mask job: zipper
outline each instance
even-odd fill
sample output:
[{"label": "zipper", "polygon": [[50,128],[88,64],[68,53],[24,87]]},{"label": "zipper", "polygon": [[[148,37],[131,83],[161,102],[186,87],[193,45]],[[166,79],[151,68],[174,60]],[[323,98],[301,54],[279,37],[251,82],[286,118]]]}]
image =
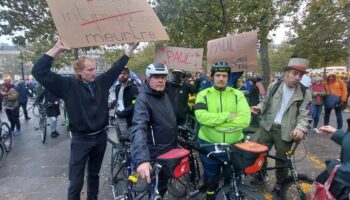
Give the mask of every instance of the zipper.
[{"label": "zipper", "polygon": [[153,146],[156,146],[155,141],[154,134],[152,126],[150,127],[151,129],[151,134],[152,138]]},{"label": "zipper", "polygon": [[222,113],[222,91],[220,91],[220,107]]}]

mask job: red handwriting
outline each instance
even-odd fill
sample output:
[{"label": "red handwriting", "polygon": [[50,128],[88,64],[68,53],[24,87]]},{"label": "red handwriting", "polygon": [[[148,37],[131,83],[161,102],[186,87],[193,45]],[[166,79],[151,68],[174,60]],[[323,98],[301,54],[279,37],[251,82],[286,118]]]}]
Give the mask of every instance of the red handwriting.
[{"label": "red handwriting", "polygon": [[190,53],[181,52],[175,51],[175,52],[171,50],[167,50],[167,61],[164,61],[168,63],[171,62],[176,62],[180,64],[191,64],[190,59],[189,61]]},{"label": "red handwriting", "polygon": [[90,24],[96,23],[102,21],[103,21],[114,18],[122,16],[124,16],[137,13],[144,12],[144,10],[139,10],[135,11],[124,13],[119,14],[105,17],[103,18],[90,21],[82,23],[81,26],[84,26]]}]

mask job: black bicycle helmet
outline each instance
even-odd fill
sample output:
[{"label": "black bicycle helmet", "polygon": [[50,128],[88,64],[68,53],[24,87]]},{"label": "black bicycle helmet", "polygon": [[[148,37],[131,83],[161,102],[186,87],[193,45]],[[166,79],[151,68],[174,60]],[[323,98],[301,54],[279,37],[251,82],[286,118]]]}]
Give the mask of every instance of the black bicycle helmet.
[{"label": "black bicycle helmet", "polygon": [[213,75],[217,72],[227,72],[229,74],[231,73],[231,69],[228,63],[223,61],[219,61],[215,63],[214,63],[211,68],[211,76],[215,76]]}]

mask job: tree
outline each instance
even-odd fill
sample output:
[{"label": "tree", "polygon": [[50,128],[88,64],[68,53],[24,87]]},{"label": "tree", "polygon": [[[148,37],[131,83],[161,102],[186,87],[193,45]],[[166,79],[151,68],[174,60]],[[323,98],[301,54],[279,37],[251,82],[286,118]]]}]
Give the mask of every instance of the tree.
[{"label": "tree", "polygon": [[0,34],[13,36],[13,42],[17,45],[24,46],[29,43],[33,42],[39,37],[45,40],[53,41],[56,34],[56,29],[54,25],[53,20],[49,11],[48,6],[45,0],[1,0],[0,2],[0,6],[4,8],[0,12]]},{"label": "tree", "polygon": [[269,62],[271,67],[271,71],[274,72],[281,72],[283,67],[288,63],[289,59],[293,54],[294,50],[294,47],[290,44],[286,42],[282,42],[277,48],[272,48],[272,45],[269,45]]},{"label": "tree", "polygon": [[260,47],[259,51],[260,55],[260,61],[262,69],[263,78],[263,82],[266,87],[269,83],[270,77],[270,68],[269,61],[268,46],[270,41],[268,38],[270,31],[276,29],[284,20],[286,16],[293,16],[298,9],[302,1],[268,0],[263,1],[257,0],[249,1],[241,0],[235,0],[233,9],[237,14],[236,20],[238,27],[239,32],[254,30],[258,31],[258,38],[260,43]]},{"label": "tree", "polygon": [[225,32],[234,34],[235,33],[250,31],[254,30],[258,32],[258,38],[260,42],[260,55],[265,86],[269,81],[270,69],[268,59],[268,45],[270,41],[268,37],[269,32],[277,28],[283,21],[285,16],[292,15],[297,11],[301,1],[269,0],[262,1],[258,0],[248,1],[244,0],[226,1],[220,0],[214,1],[210,0],[194,1],[196,0],[182,1],[178,0],[173,1],[159,0],[156,9],[157,13],[170,35],[171,40],[168,44],[187,47],[202,47],[206,49],[206,44],[208,40],[226,36]]},{"label": "tree", "polygon": [[346,59],[347,54],[345,44],[346,39],[345,35],[346,27],[346,23],[345,19],[342,15],[338,1],[326,0],[314,0],[309,3],[306,14],[301,23],[295,22],[294,26],[297,35],[291,40],[292,44],[295,44],[295,53],[310,60],[310,65],[316,67],[326,67],[328,64],[338,62]]}]

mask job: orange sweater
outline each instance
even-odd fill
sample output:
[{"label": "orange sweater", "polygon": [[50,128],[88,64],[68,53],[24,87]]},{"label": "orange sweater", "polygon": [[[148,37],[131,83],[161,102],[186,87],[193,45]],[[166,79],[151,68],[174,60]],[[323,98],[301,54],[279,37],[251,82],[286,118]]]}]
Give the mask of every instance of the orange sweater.
[{"label": "orange sweater", "polygon": [[326,90],[327,94],[333,94],[338,96],[342,98],[340,99],[345,102],[347,99],[347,88],[344,82],[344,81],[337,79],[333,82],[331,82],[325,81],[323,84]]}]

